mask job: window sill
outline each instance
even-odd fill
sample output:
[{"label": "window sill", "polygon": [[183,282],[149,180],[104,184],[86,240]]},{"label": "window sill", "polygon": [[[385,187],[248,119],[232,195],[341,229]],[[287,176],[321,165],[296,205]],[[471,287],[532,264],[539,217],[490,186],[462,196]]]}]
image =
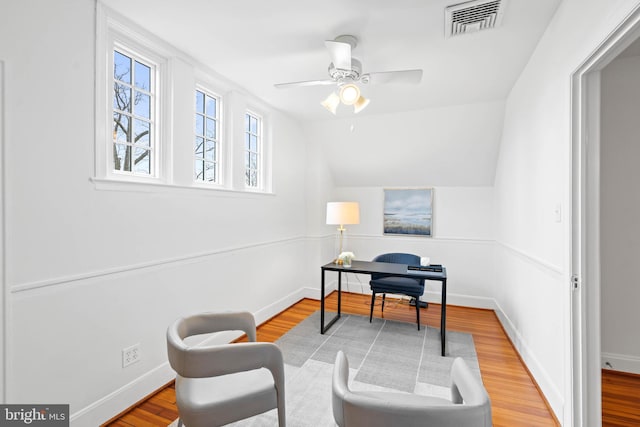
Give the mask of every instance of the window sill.
[{"label": "window sill", "polygon": [[275,196],[275,192],[268,192],[257,190],[240,190],[221,187],[210,187],[195,184],[191,186],[164,183],[160,182],[145,182],[93,177],[89,179],[94,185],[96,190],[105,191],[139,192],[150,193],[189,193],[213,196],[238,197],[255,196]]}]

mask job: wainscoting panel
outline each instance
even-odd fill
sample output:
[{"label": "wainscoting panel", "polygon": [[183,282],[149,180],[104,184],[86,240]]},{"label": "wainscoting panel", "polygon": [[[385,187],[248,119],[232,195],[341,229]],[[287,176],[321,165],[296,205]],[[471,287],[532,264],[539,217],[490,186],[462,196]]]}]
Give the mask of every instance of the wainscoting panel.
[{"label": "wainscoting panel", "polygon": [[[303,298],[307,278],[304,263],[291,262],[305,252],[306,238],[296,237],[168,260],[40,282],[12,285],[10,295],[11,315],[7,339],[11,368],[6,379],[9,401],[63,402],[71,404],[71,417],[75,426],[94,426],[105,421],[169,381],[173,374],[167,364],[165,335],[167,326],[179,317],[199,312],[215,310],[247,310],[253,312],[259,324]],[[141,347],[141,361],[122,368],[122,349],[135,344]]]}]

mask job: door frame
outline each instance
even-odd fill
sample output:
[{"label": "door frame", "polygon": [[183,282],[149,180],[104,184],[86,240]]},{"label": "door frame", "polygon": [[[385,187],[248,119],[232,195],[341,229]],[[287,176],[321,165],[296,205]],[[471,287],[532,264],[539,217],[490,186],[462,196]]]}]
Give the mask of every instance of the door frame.
[{"label": "door frame", "polygon": [[600,156],[601,142],[600,133],[601,87],[600,82],[601,70],[605,67],[640,36],[640,6],[638,6],[577,69],[571,76],[572,151],[571,158],[572,165],[571,266],[572,279],[571,318],[572,347],[571,351],[572,417],[574,426],[601,426],[602,413],[601,390],[601,330],[600,297],[601,288],[600,273]]}]

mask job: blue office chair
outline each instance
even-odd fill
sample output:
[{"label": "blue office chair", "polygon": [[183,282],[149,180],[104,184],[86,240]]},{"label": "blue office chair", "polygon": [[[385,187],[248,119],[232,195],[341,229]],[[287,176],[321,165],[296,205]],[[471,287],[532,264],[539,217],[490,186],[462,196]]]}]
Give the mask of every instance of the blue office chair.
[{"label": "blue office chair", "polygon": [[[373,311],[376,294],[383,293],[381,308],[383,313],[387,293],[394,294],[403,294],[415,298],[416,313],[418,330],[420,330],[420,302],[419,297],[423,295],[424,291],[424,279],[416,279],[404,277],[392,276],[385,274],[371,274],[370,286],[372,293],[370,317],[370,322],[372,321]],[[395,263],[420,266],[420,257],[416,255],[404,253],[387,253],[375,257],[372,262],[380,262]]]}]

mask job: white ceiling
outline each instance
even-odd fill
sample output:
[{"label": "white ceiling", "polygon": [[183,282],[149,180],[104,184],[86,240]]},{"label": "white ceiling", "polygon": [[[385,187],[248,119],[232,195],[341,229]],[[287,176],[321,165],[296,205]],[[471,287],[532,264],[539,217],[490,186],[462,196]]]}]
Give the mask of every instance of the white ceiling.
[{"label": "white ceiling", "polygon": [[[365,86],[362,94],[371,100],[371,105],[359,115],[367,115],[504,100],[526,63],[561,0],[504,0],[504,18],[499,28],[448,38],[444,36],[444,11],[446,6],[462,2],[458,0],[332,0],[316,1],[290,0],[180,0],[102,0],[104,4],[124,15],[266,102],[300,120],[323,120],[333,117],[318,104],[331,90],[330,86],[283,89],[273,88],[275,83],[328,78],[327,67],[330,61],[323,42],[342,34],[354,34],[361,41],[352,54],[363,62],[363,72],[384,71],[420,68],[424,70],[423,81],[417,86],[389,85]],[[346,117],[353,114],[348,107],[341,107],[337,116]]]}]

